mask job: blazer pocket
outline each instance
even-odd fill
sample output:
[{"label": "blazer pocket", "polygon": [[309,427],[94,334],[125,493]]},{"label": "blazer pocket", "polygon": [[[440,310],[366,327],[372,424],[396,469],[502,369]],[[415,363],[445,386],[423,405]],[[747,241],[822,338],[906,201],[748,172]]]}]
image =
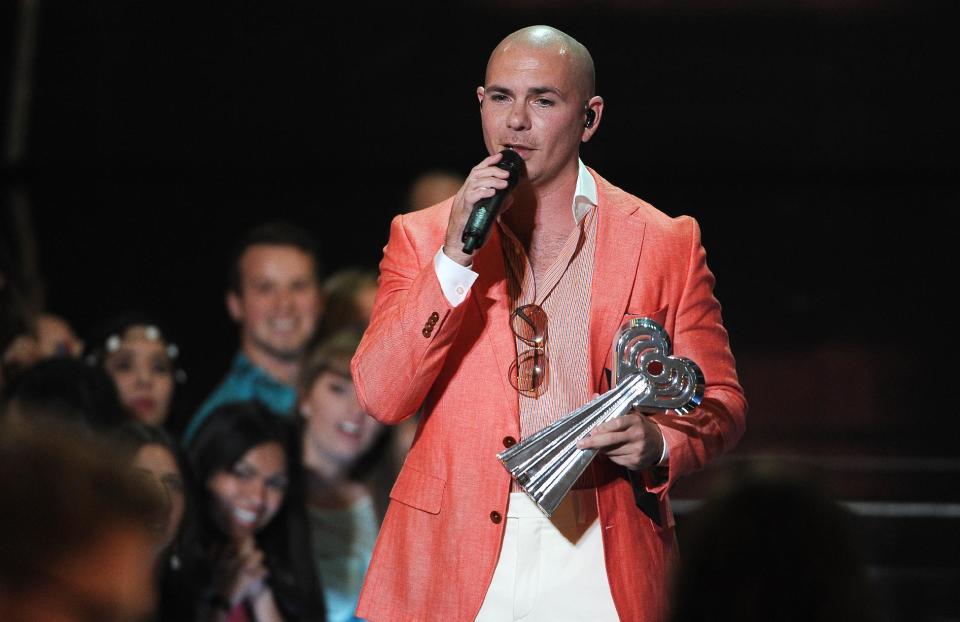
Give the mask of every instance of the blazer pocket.
[{"label": "blazer pocket", "polygon": [[646,317],[656,322],[661,326],[664,326],[667,318],[668,308],[669,307],[665,306],[654,311],[636,313],[629,311],[625,313],[621,322],[621,326],[630,320]]},{"label": "blazer pocket", "polygon": [[435,515],[440,512],[445,480],[436,477],[409,467],[405,466],[401,471],[390,493],[390,498],[398,502]]}]

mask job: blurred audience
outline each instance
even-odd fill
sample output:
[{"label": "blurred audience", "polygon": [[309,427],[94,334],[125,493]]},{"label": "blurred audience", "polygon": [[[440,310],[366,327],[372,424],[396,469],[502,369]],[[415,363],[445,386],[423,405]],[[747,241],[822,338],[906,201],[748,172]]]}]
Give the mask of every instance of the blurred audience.
[{"label": "blurred audience", "polygon": [[299,411],[304,420],[303,451],[313,558],[323,582],[328,622],[342,622],[356,619],[353,614],[397,470],[390,454],[388,429],[364,412],[359,406],[349,370],[350,360],[359,344],[360,334],[349,330],[333,334],[307,356],[302,371]]},{"label": "blurred audience", "polygon": [[186,451],[192,479],[197,483],[198,530],[200,546],[192,553],[196,559],[186,562],[197,569],[195,584],[201,588],[196,619],[203,622],[245,620],[257,622],[324,620],[322,589],[311,560],[304,501],[298,437],[291,422],[276,416],[267,408],[255,402],[233,402],[216,407],[198,428]]},{"label": "blurred audience", "polygon": [[0,499],[4,500],[0,520],[0,620],[7,622],[131,622],[143,620],[152,611],[154,600],[153,575],[154,552],[161,537],[156,528],[164,513],[163,500],[117,460],[110,448],[65,417],[28,421],[8,418],[0,423]]},{"label": "blurred audience", "polygon": [[187,472],[177,446],[172,439],[163,429],[147,425],[137,421],[127,421],[111,435],[123,459],[146,484],[159,492],[165,501],[165,514],[156,556],[156,568],[159,598],[154,618],[155,622],[179,622],[192,619],[196,609],[197,594],[190,583],[196,574],[194,569],[184,567],[183,550],[196,546],[192,515],[193,504],[189,498],[190,487],[186,479]]},{"label": "blurred audience", "polygon": [[89,339],[84,359],[89,364],[103,368],[112,378],[125,411],[130,418],[152,426],[165,426],[170,421],[174,406],[177,386],[184,383],[187,377],[178,364],[180,349],[173,343],[157,321],[140,312],[114,317],[104,323]]},{"label": "blurred audience", "polygon": [[323,310],[323,300],[319,285],[320,265],[318,244],[308,231],[287,223],[278,222],[261,225],[248,232],[238,243],[231,259],[226,304],[231,317],[240,327],[240,349],[225,379],[200,408],[186,429],[185,438],[189,439],[213,409],[224,403],[245,400],[257,400],[274,412],[283,415],[292,415],[296,404],[295,386],[300,357],[315,333]]},{"label": "blurred audience", "polygon": [[432,170],[419,175],[411,184],[408,195],[407,204],[407,213],[417,211],[436,204],[456,194],[466,179],[462,175],[448,171]]},{"label": "blurred audience", "polygon": [[344,329],[352,329],[362,332],[368,324],[377,290],[377,272],[354,268],[350,268],[333,273],[324,283],[322,289],[326,307],[318,335],[322,338]]},{"label": "blurred audience", "polygon": [[47,358],[56,356],[79,357],[83,349],[83,343],[77,336],[68,322],[62,317],[49,313],[43,313],[37,317],[35,324],[35,332],[37,345],[41,358]]},{"label": "blurred audience", "polygon": [[[342,270],[330,276],[324,284],[323,289],[326,302],[326,309],[319,334],[322,339],[344,330],[353,330],[361,333],[367,328],[378,288],[377,276],[375,272],[355,268]],[[390,444],[389,451],[399,469],[414,439],[419,419],[418,414],[396,425],[390,435]]]},{"label": "blurred audience", "polygon": [[682,563],[674,585],[672,621],[679,622],[725,619],[744,621],[869,621],[878,619],[869,592],[858,544],[847,512],[806,479],[785,475],[774,469],[740,472],[696,513],[682,543]]},{"label": "blurred audience", "polygon": [[129,462],[130,467],[156,489],[165,501],[167,513],[163,522],[163,535],[159,551],[164,552],[170,547],[179,531],[186,509],[186,486],[177,450],[170,436],[160,428],[147,425],[140,422],[127,422],[118,427],[113,436],[122,454]]},{"label": "blurred audience", "polygon": [[43,313],[34,318],[23,318],[23,322],[15,332],[7,336],[0,353],[3,357],[0,361],[3,371],[0,377],[12,382],[17,375],[41,361],[57,357],[77,358],[83,349],[83,343],[79,340],[67,321],[61,317],[50,313]]},{"label": "blurred audience", "polygon": [[91,430],[102,431],[115,427],[127,419],[112,381],[102,369],[90,367],[79,360],[70,358],[53,358],[44,360],[21,372],[6,389],[5,399],[10,417],[27,419],[50,418],[78,422]]}]

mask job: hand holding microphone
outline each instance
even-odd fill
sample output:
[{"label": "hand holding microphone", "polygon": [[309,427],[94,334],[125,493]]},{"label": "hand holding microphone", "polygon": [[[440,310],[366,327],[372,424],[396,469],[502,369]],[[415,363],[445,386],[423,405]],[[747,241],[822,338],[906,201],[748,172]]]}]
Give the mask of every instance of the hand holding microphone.
[{"label": "hand holding microphone", "polygon": [[447,256],[464,265],[470,265],[470,255],[485,242],[509,192],[516,184],[523,171],[524,165],[523,159],[513,150],[504,150],[485,159],[472,170],[454,201],[448,226],[444,250]]}]

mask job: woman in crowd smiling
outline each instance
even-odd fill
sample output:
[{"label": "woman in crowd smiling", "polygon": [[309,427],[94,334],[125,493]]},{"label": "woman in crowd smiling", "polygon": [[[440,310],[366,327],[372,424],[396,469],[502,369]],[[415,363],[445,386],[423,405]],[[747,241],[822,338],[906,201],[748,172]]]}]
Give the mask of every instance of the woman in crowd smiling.
[{"label": "woman in crowd smiling", "polygon": [[352,331],[342,331],[328,338],[307,356],[301,370],[299,412],[304,421],[303,456],[307,479],[307,503],[314,560],[319,573],[323,577],[329,622],[346,622],[355,619],[353,614],[396,472],[389,446],[388,429],[360,409],[349,370],[349,362],[359,343],[359,335]]},{"label": "woman in crowd smiling", "polygon": [[199,428],[186,452],[192,475],[198,489],[199,537],[197,580],[206,586],[200,598],[198,618],[204,621],[227,622],[272,622],[319,621],[324,619],[322,591],[309,555],[309,540],[304,512],[297,436],[289,423],[255,402],[235,402],[218,407]]}]

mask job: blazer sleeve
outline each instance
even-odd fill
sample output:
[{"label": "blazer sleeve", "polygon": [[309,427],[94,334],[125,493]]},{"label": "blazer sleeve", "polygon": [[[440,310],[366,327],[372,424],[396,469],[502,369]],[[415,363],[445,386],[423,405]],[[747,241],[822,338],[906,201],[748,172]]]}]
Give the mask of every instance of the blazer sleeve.
[{"label": "blazer sleeve", "polygon": [[[432,249],[418,248],[404,215],[393,218],[388,241],[380,266],[379,284],[370,323],[351,362],[351,371],[360,404],[365,411],[382,422],[391,424],[400,422],[416,412],[424,400],[442,368],[465,314],[468,299],[453,308],[442,292],[432,261],[440,242]],[[426,246],[429,242],[423,240],[420,246]]]},{"label": "blazer sleeve", "polygon": [[647,491],[665,494],[678,478],[700,469],[709,461],[735,445],[744,432],[747,404],[736,374],[735,363],[729,344],[728,334],[722,323],[720,306],[713,294],[715,279],[707,265],[705,251],[701,243],[699,226],[693,218],[680,218],[689,241],[688,265],[678,305],[672,338],[674,353],[694,360],[702,369],[706,382],[705,394],[700,406],[690,415],[659,414],[652,417],[659,425],[669,449],[668,466],[645,472]]}]

